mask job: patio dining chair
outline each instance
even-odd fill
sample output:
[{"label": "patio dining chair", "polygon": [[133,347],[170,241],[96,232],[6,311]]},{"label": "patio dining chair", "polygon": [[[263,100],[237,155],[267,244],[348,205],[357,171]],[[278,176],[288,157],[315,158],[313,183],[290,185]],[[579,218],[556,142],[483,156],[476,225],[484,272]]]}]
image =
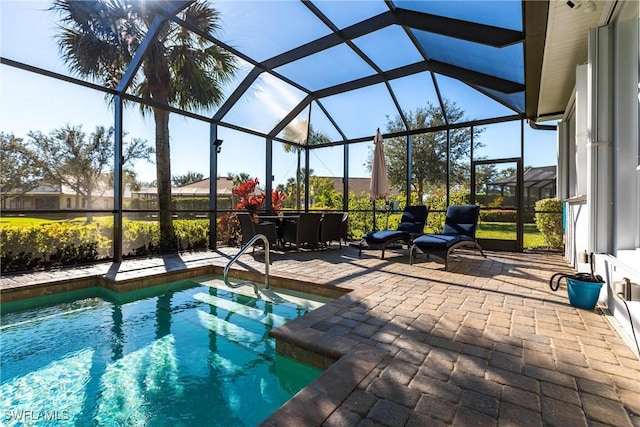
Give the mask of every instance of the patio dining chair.
[{"label": "patio dining chair", "polygon": [[320,241],[323,247],[328,247],[331,241],[338,241],[340,248],[342,248],[341,231],[344,214],[340,212],[341,213],[324,213],[320,226]]},{"label": "patio dining chair", "polygon": [[[243,247],[257,234],[263,234],[267,239],[271,247],[277,243],[278,239],[275,224],[271,222],[267,222],[255,223],[250,214],[241,212],[236,214],[241,226],[241,246]],[[253,247],[253,252],[255,252],[255,245],[264,246],[263,240],[258,240]]]},{"label": "patio dining chair", "polygon": [[348,222],[349,212],[343,212],[343,216],[340,229],[340,235],[345,244],[345,246],[348,242],[348,229],[349,227]]},{"label": "patio dining chair", "polygon": [[384,230],[374,231],[364,234],[361,242],[357,245],[360,257],[362,250],[373,249],[378,249],[382,251],[380,259],[384,259],[385,249],[395,243],[402,242],[409,246],[414,238],[424,233],[424,228],[429,211],[428,207],[424,205],[417,205],[413,206],[406,206],[400,221],[396,230]]},{"label": "patio dining chair", "polygon": [[448,257],[455,250],[463,247],[472,248],[479,250],[482,256],[487,258],[481,247],[476,240],[476,233],[480,209],[479,205],[452,205],[447,208],[444,227],[441,234],[425,234],[414,239],[410,251],[410,264],[412,264],[417,251],[419,251],[427,255],[427,259],[431,255],[437,256],[444,259],[446,272],[448,265]]},{"label": "patio dining chair", "polygon": [[322,215],[318,213],[300,213],[300,214],[296,221],[289,221],[285,222],[283,232],[283,242],[285,243],[295,244],[298,252],[303,245],[319,247],[320,245],[320,224],[322,217]]}]

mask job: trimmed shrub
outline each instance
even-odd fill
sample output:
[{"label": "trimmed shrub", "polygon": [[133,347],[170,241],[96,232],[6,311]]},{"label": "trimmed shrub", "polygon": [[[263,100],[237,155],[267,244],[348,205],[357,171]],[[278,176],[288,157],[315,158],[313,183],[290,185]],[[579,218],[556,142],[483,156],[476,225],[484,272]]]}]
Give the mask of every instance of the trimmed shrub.
[{"label": "trimmed shrub", "polygon": [[[96,223],[78,224],[61,222],[29,227],[4,225],[0,226],[0,252],[1,272],[5,272],[32,270],[58,266],[65,266],[88,263],[113,256],[111,245],[113,233],[113,226]],[[159,253],[159,227],[156,221],[124,221],[123,226],[123,256],[141,256]],[[179,250],[189,250],[206,249],[208,245],[209,220],[174,220],[174,227]]]},{"label": "trimmed shrub", "polygon": [[562,202],[559,200],[551,198],[539,200],[535,204],[535,220],[537,228],[541,233],[547,245],[552,248],[559,249],[563,247],[562,208]]},{"label": "trimmed shrub", "polygon": [[198,219],[196,220],[176,220],[173,222],[179,250],[189,250],[208,249],[209,219]]},{"label": "trimmed shrub", "polygon": [[172,197],[172,208],[179,210],[209,210],[209,201],[208,197]]},{"label": "trimmed shrub", "polygon": [[[126,221],[123,225],[123,256],[142,256],[160,253],[159,242],[160,235],[159,230],[159,224],[155,221]],[[174,220],[173,224],[178,250],[187,250],[206,249],[208,246],[209,219],[200,219],[190,220],[186,219],[184,220]]]},{"label": "trimmed shrub", "polygon": [[[181,218],[194,218],[203,217],[208,215],[204,212],[209,210],[209,201],[208,197],[194,196],[185,196],[177,197],[172,197],[172,209],[182,211],[195,211],[193,212],[178,212],[174,214]],[[154,198],[132,198],[126,202],[126,209],[145,211],[143,212],[129,212],[127,215],[129,219],[138,219],[142,220],[149,216],[150,213],[158,211],[158,201]],[[217,196],[217,205],[219,210],[229,210],[233,208],[233,201],[232,196]]]},{"label": "trimmed shrub", "polygon": [[92,262],[106,256],[111,243],[110,239],[106,237],[102,226],[97,223],[79,225],[65,222],[59,222],[40,226],[22,227],[3,225],[0,229],[0,246],[1,272],[30,270],[63,265],[73,265]]},{"label": "trimmed shrub", "polygon": [[[350,212],[348,218],[348,239],[353,240],[357,240],[361,238],[364,233],[372,230],[372,221],[373,209],[371,200],[365,196],[356,196],[353,192],[349,192],[349,210]],[[378,220],[380,216],[376,213],[376,220]]]},{"label": "trimmed shrub", "polygon": [[159,242],[160,238],[159,225],[156,221],[125,221],[123,224],[123,243],[122,252],[124,256],[140,256],[147,255],[159,252]]},{"label": "trimmed shrub", "polygon": [[149,198],[132,198],[126,202],[126,204],[128,209],[139,210],[154,211],[158,210],[158,203],[157,199]]},{"label": "trimmed shrub", "polygon": [[[437,187],[436,189],[432,190],[425,203],[431,209],[427,218],[426,231],[431,232],[438,233],[442,232],[444,226],[446,206],[446,187]],[[451,189],[449,203],[451,205],[463,205],[469,203],[469,192],[467,188],[461,187],[463,188]]]}]

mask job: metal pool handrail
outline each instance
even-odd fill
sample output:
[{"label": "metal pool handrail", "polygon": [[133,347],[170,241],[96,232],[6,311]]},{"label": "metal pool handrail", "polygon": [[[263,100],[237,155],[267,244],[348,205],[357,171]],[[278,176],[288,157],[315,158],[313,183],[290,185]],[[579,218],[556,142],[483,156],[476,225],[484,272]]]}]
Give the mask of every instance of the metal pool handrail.
[{"label": "metal pool handrail", "polygon": [[243,254],[251,247],[254,245],[257,240],[263,240],[265,247],[265,289],[269,289],[269,257],[270,243],[266,236],[262,234],[255,234],[228,263],[224,269],[223,278],[225,285],[231,287],[236,287],[246,283],[253,283],[256,294],[258,293],[257,286],[254,282],[250,281],[241,282],[234,285],[230,285],[228,278],[228,271],[232,265]]}]

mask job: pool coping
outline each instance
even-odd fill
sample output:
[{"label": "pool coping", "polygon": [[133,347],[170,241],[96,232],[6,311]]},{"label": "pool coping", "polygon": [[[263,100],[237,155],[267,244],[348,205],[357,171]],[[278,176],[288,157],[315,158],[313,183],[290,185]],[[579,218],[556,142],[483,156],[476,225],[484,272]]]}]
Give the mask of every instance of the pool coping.
[{"label": "pool coping", "polygon": [[388,351],[375,348],[360,342],[324,331],[333,325],[331,320],[336,314],[360,303],[368,296],[378,291],[379,287],[374,287],[357,289],[319,308],[270,331],[269,335],[276,339],[277,352],[303,362],[315,365],[325,369],[322,374],[290,399],[282,406],[260,424],[261,427],[272,427],[286,425],[294,425],[298,427],[321,425],[366,378],[370,376],[381,361],[388,355]]},{"label": "pool coping", "polygon": [[[181,280],[210,275],[223,275],[224,268],[216,264],[191,267],[176,271],[164,271],[153,274],[118,279],[112,273],[93,273],[78,277],[59,278],[55,280],[30,283],[21,283],[0,288],[0,301],[3,303],[56,294],[94,287],[101,287],[118,293],[122,293],[158,285],[168,281]],[[318,283],[317,279],[300,276],[292,277],[282,273],[269,275],[270,286],[313,294],[319,296],[331,298],[339,298],[352,290],[341,286],[329,286]],[[229,276],[236,279],[264,282],[264,274],[257,271],[233,269],[229,271]]]}]

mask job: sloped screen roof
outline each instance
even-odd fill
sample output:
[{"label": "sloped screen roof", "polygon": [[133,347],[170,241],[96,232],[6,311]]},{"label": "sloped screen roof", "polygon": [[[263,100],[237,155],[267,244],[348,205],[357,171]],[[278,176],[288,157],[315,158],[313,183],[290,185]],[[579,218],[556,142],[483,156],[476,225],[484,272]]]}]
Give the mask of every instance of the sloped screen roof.
[{"label": "sloped screen roof", "polygon": [[[158,18],[148,26],[152,32],[156,21],[172,20],[190,31],[208,39],[210,43],[234,58],[239,70],[229,81],[223,83],[221,104],[208,110],[181,111],[221,126],[283,141],[304,144],[309,128],[300,130],[295,138],[282,131],[302,122],[329,137],[332,143],[357,142],[371,139],[376,130],[389,120],[402,119],[409,130],[405,114],[428,104],[444,108],[445,99],[454,100],[467,116],[456,120],[475,121],[525,114],[525,71],[527,67],[525,52],[525,19],[533,14],[526,11],[537,6],[518,0],[482,1],[392,1],[376,0],[354,1],[208,1],[220,13],[220,28],[208,35],[179,18],[180,14],[192,1],[169,0],[143,3]],[[134,57],[128,72],[106,92],[132,94],[132,83],[140,72],[141,54]],[[16,48],[8,44],[3,50],[2,63],[16,65]],[[453,124],[444,110],[445,125]],[[45,68],[45,73],[58,71]],[[537,98],[536,92],[528,98]]]},{"label": "sloped screen roof", "polygon": [[[469,116],[468,121],[524,113],[525,99],[523,5],[521,1],[381,1],[352,2],[304,1],[219,2],[213,4],[221,13],[223,31],[210,37],[213,42],[225,47],[237,57],[242,70],[225,89],[226,99],[210,116],[216,123],[279,139],[284,138],[282,130],[293,122],[302,120],[328,135],[336,142],[368,138],[388,118],[402,117],[409,110],[429,103],[443,107],[443,99],[455,99]],[[262,106],[260,115],[255,114],[256,106]],[[304,143],[303,137],[293,142]]]}]

